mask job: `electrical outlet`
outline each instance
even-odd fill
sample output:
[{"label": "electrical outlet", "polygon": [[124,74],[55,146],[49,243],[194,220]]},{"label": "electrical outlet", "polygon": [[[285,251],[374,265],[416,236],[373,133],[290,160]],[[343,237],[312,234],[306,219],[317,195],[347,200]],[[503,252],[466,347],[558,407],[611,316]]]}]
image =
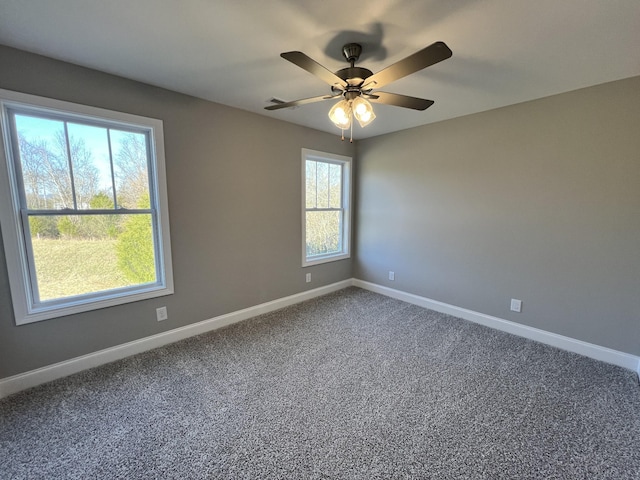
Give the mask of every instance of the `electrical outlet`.
[{"label": "electrical outlet", "polygon": [[167,308],[168,307],[164,306],[156,309],[156,313],[157,319],[158,322],[166,320],[168,317]]},{"label": "electrical outlet", "polygon": [[311,273],[306,273],[306,283],[310,283],[311,281]]},{"label": "electrical outlet", "polygon": [[522,301],[517,299],[511,299],[510,310],[514,312],[520,313],[522,310]]},{"label": "electrical outlet", "polygon": [[394,281],[395,279],[395,275],[394,271],[389,271],[389,272],[388,276],[389,280]]}]

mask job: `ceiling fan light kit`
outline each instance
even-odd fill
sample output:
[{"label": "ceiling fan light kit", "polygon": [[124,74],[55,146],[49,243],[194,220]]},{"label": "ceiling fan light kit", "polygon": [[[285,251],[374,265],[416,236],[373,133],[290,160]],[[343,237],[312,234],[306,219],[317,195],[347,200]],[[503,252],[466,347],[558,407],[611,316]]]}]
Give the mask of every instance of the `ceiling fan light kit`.
[{"label": "ceiling fan light kit", "polygon": [[452,52],[444,42],[436,42],[373,75],[369,69],[354,66],[362,51],[362,46],[354,42],[344,45],[342,51],[344,58],[349,62],[350,66],[333,73],[303,53],[296,51],[282,53],[281,57],[293,63],[319,78],[331,86],[331,94],[322,96],[303,99],[268,106],[264,109],[271,110],[293,107],[325,100],[342,98],[330,109],[328,115],[331,121],[344,132],[345,129],[353,128],[353,116],[362,127],[369,125],[376,117],[370,102],[384,104],[417,110],[424,110],[432,105],[433,101],[409,96],[373,90],[453,56]]}]

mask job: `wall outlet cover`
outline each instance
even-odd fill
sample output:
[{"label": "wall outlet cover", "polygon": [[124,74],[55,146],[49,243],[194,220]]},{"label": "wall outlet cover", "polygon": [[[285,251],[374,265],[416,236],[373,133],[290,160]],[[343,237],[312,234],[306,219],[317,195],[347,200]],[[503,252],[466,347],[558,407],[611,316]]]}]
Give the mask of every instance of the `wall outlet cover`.
[{"label": "wall outlet cover", "polygon": [[520,313],[522,310],[522,301],[517,299],[511,299],[511,303],[510,308],[511,311]]},{"label": "wall outlet cover", "polygon": [[167,319],[168,315],[166,306],[164,306],[156,309],[157,322],[158,321],[163,321]]}]

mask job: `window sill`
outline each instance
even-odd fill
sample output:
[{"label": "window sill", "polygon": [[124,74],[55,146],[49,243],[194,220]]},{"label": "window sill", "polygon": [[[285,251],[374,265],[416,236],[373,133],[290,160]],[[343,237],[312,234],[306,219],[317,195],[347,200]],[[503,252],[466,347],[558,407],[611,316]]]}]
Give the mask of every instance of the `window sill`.
[{"label": "window sill", "polygon": [[174,294],[173,288],[162,287],[155,285],[143,290],[139,290],[135,293],[128,292],[122,293],[114,293],[107,295],[100,299],[96,299],[94,295],[89,298],[68,299],[70,300],[63,304],[40,305],[23,314],[17,314],[15,320],[17,326],[75,314],[129,303]]},{"label": "window sill", "polygon": [[350,253],[342,253],[340,254],[336,254],[320,256],[313,257],[304,259],[302,266],[306,267],[326,263],[347,259],[351,257]]}]

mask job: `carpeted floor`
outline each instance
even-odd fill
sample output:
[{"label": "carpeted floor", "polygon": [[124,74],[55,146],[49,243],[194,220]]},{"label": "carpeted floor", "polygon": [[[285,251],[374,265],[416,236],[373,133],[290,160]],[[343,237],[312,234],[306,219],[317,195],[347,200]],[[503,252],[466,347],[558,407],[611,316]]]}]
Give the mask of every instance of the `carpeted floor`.
[{"label": "carpeted floor", "polygon": [[640,392],[635,373],[355,288],[351,288],[38,387],[0,401],[0,479],[198,479],[211,478],[356,479],[423,478],[446,479],[640,479]]}]

